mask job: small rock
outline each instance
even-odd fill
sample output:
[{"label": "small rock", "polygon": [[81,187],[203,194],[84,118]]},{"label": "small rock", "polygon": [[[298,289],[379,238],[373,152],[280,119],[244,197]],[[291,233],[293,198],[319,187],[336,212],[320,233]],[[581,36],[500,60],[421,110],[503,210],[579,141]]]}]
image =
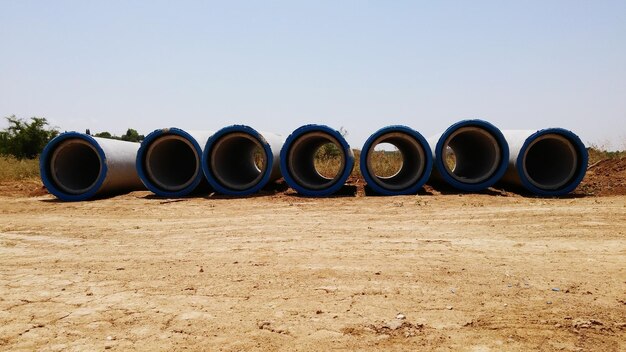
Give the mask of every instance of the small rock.
[{"label": "small rock", "polygon": [[203,267],[200,267],[199,272],[202,272],[200,273],[204,272]]},{"label": "small rock", "polygon": [[505,302],[504,307],[507,307],[509,305],[506,303]]},{"label": "small rock", "polygon": [[456,294],[456,289],[452,288],[451,290],[450,288],[450,292],[454,294],[455,292]]},{"label": "small rock", "polygon": [[553,290],[551,291],[557,292],[561,291],[559,290],[561,289],[556,287],[551,289]]},{"label": "small rock", "polygon": [[398,313],[396,317],[396,319],[402,320],[406,319],[406,316],[404,314],[400,313]]},{"label": "small rock", "polygon": [[555,326],[556,328],[560,328],[563,326],[559,323],[556,323]]},{"label": "small rock", "polygon": [[451,306],[447,306],[446,308],[447,310],[451,310],[454,308]]},{"label": "small rock", "polygon": [[545,303],[551,305],[552,303],[552,301],[548,301]]},{"label": "small rock", "polygon": [[388,328],[391,330],[397,330],[401,328],[403,326],[404,322],[400,320],[393,320],[384,325],[384,327]]},{"label": "small rock", "polygon": [[262,321],[257,324],[257,325],[259,329],[265,329],[265,328],[270,326],[272,324],[268,321]]},{"label": "small rock", "polygon": [[115,338],[111,336],[107,336],[106,339],[109,341],[115,340]]}]

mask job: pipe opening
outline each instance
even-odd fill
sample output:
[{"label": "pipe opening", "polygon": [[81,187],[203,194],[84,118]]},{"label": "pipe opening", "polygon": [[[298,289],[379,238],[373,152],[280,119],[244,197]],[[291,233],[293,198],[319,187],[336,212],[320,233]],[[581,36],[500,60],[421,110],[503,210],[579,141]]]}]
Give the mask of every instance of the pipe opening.
[{"label": "pipe opening", "polygon": [[50,175],[55,186],[64,192],[75,195],[82,194],[90,190],[97,182],[102,169],[102,161],[95,147],[87,141],[78,138],[63,140],[54,150],[50,159]]},{"label": "pipe opening", "polygon": [[456,130],[446,138],[442,147],[444,160],[443,164],[448,174],[459,182],[468,183],[480,183],[490,178],[496,171],[501,162],[501,148],[496,138],[488,131],[481,127],[462,127]]},{"label": "pipe opening", "polygon": [[262,144],[258,139],[247,133],[238,132],[226,134],[219,139],[213,146],[211,150],[210,157],[211,172],[218,182],[224,186],[233,190],[241,191],[251,188],[261,181],[266,171],[267,159],[268,158]]},{"label": "pipe opening", "polygon": [[527,148],[524,154],[523,169],[525,175],[530,183],[539,188],[545,190],[556,190],[568,184],[573,178],[577,170],[579,157],[574,145],[569,139],[557,134],[546,134],[540,136],[533,140]]},{"label": "pipe opening", "polygon": [[193,183],[200,169],[200,160],[197,152],[193,145],[189,140],[177,135],[165,135],[154,140],[149,146],[146,153],[145,164],[146,173],[151,182],[163,190],[168,191],[179,191],[184,189]]},{"label": "pipe opening", "polygon": [[322,190],[328,188],[337,182],[345,170],[346,166],[346,156],[340,142],[330,134],[323,132],[310,132],[302,135],[293,142],[287,156],[289,173],[296,182],[303,187],[313,190]]},{"label": "pipe opening", "polygon": [[[401,190],[406,189],[414,185],[420,179],[423,174],[426,164],[425,152],[423,146],[414,138],[406,133],[398,132],[392,132],[381,136],[374,141],[367,153],[366,159],[368,172],[379,186],[389,190]],[[388,146],[383,150],[376,150],[378,146]]]}]

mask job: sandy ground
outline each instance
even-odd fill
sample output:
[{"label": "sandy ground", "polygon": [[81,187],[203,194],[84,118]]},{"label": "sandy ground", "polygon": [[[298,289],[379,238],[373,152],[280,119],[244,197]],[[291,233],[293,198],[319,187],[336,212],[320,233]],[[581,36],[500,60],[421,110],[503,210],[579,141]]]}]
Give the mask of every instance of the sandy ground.
[{"label": "sandy ground", "polygon": [[199,198],[172,200],[157,199],[143,191],[121,196],[83,203],[61,203],[48,195],[33,197],[0,197],[0,350],[228,350],[465,350],[472,351],[583,350],[626,351],[626,196],[544,199],[491,195],[456,195],[311,199],[287,194],[241,199]]}]

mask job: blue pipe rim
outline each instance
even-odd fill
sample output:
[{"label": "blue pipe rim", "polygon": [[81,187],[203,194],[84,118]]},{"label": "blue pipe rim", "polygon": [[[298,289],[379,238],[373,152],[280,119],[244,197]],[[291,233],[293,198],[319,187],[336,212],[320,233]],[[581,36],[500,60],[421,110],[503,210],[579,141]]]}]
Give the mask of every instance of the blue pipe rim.
[{"label": "blue pipe rim", "polygon": [[195,138],[185,131],[179,128],[172,127],[154,130],[144,138],[137,153],[136,162],[136,167],[139,177],[148,190],[160,197],[183,197],[192,193],[198,186],[204,177],[200,166],[198,174],[194,176],[193,182],[186,187],[178,191],[168,191],[161,189],[154,184],[147,175],[146,172],[144,162],[144,158],[148,148],[155,140],[162,136],[169,135],[176,135],[186,139],[192,144],[198,156],[198,162],[201,163],[202,150]]},{"label": "blue pipe rim", "polygon": [[[231,125],[221,129],[214,134],[208,139],[203,152],[201,161],[202,165],[202,170],[207,180],[213,189],[219,193],[226,195],[243,196],[253,194],[261,190],[268,183],[271,176],[274,161],[273,154],[271,147],[265,138],[258,131],[251,127],[246,125]],[[257,184],[245,190],[234,190],[224,186],[214,176],[210,167],[209,157],[214,144],[224,135],[238,132],[245,133],[256,139],[263,147],[264,152],[266,155],[266,168],[263,176]]]},{"label": "blue pipe rim", "polygon": [[[377,193],[384,195],[401,195],[416,194],[428,180],[432,171],[433,163],[432,153],[429,145],[426,139],[417,131],[407,126],[401,125],[391,125],[380,129],[370,136],[366,141],[361,151],[360,158],[360,170],[362,175],[370,188],[371,188]],[[399,132],[407,134],[416,139],[424,150],[425,164],[422,176],[411,186],[402,190],[390,190],[383,187],[374,181],[373,177],[367,168],[367,155],[369,151],[373,146],[372,143],[382,135],[395,132]]]},{"label": "blue pipe rim", "polygon": [[[501,179],[505,173],[508,166],[509,158],[509,148],[508,143],[500,130],[492,124],[484,120],[478,119],[469,119],[457,122],[448,127],[439,139],[436,145],[435,152],[436,159],[435,163],[441,177],[450,185],[462,191],[467,191],[472,192],[477,191],[481,191],[493,185]],[[461,182],[450,176],[444,165],[444,161],[442,157],[443,144],[450,134],[462,127],[467,127],[474,126],[487,130],[499,142],[501,150],[501,157],[500,164],[494,172],[491,177],[479,183],[471,184]]]},{"label": "blue pipe rim", "polygon": [[[300,127],[293,131],[286,139],[280,153],[280,167],[282,175],[288,185],[300,194],[307,196],[329,196],[341,189],[344,185],[351,173],[354,166],[354,156],[347,142],[340,132],[326,125],[308,124]],[[291,175],[287,164],[288,154],[291,148],[291,144],[303,135],[310,132],[321,132],[329,134],[339,142],[344,153],[345,159],[344,169],[342,173],[335,183],[325,189],[319,190],[313,190],[305,188],[296,182]]]},{"label": "blue pipe rim", "polygon": [[[519,152],[516,162],[516,170],[523,186],[529,191],[540,196],[559,196],[567,194],[576,189],[586,174],[588,161],[588,152],[584,144],[576,134],[569,130],[562,128],[547,128],[539,130],[528,137],[524,142]],[[564,186],[559,189],[553,190],[547,190],[539,188],[531,183],[526,176],[523,170],[524,155],[532,142],[537,138],[547,134],[556,134],[565,138],[573,144],[580,157],[574,177]]]},{"label": "blue pipe rim", "polygon": [[[82,201],[91,198],[97,194],[105,180],[108,171],[107,160],[104,151],[95,139],[89,135],[73,131],[63,133],[51,140],[44,148],[40,157],[40,173],[42,181],[47,190],[59,199],[65,201]],[[60,142],[73,138],[81,139],[85,141],[95,148],[100,159],[100,172],[96,181],[88,191],[80,194],[71,194],[63,191],[56,186],[55,182],[51,179],[49,154],[53,152]]]}]

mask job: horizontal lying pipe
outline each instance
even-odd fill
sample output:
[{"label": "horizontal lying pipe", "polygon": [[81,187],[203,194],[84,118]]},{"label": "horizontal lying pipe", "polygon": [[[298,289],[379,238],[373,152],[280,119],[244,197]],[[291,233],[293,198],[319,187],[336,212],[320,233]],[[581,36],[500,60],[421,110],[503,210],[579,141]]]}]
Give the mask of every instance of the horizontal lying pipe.
[{"label": "horizontal lying pipe", "polygon": [[40,157],[40,173],[42,181],[48,191],[63,201],[82,201],[98,196],[123,193],[129,191],[145,189],[135,169],[135,159],[139,143],[94,137],[76,132],[66,132],[56,137],[47,144]]},{"label": "horizontal lying pipe", "polygon": [[[280,157],[280,166],[281,172],[287,184],[300,194],[307,196],[325,196],[333,194],[343,187],[354,166],[354,154],[347,142],[340,132],[327,126],[310,124],[299,127],[287,138],[281,150]],[[319,148],[328,143],[335,145],[339,153],[340,165],[338,173],[332,178],[322,176],[315,166],[315,155]]]},{"label": "horizontal lying pipe", "polygon": [[511,149],[511,153],[507,171],[502,181],[509,184],[520,186],[537,195],[544,196],[556,196],[568,194],[576,188],[585,176],[588,160],[588,153],[584,144],[577,135],[568,130],[560,128],[549,128],[540,130],[507,130],[503,131]]},{"label": "horizontal lying pipe", "polygon": [[[384,195],[392,195],[415,194],[429,178],[432,170],[433,160],[431,149],[428,143],[420,133],[408,127],[395,125],[382,128],[370,136],[363,146],[360,157],[360,170],[368,186],[377,193]],[[402,159],[402,164],[400,168],[393,176],[378,176],[373,164],[376,146],[383,143],[388,143],[396,147]]]},{"label": "horizontal lying pipe", "polygon": [[220,193],[228,195],[247,195],[255,193],[262,189],[269,182],[274,181],[280,178],[280,153],[284,140],[282,136],[269,133],[260,133],[248,126],[242,125],[233,125],[221,129],[207,140],[202,157],[202,166],[204,174],[212,188]]},{"label": "horizontal lying pipe", "polygon": [[166,197],[184,197],[206,186],[201,164],[203,149],[212,132],[189,132],[176,128],[165,128],[156,130],[147,135],[141,144],[136,156],[136,167],[140,178],[147,188],[157,196]]},{"label": "horizontal lying pipe", "polygon": [[[436,162],[431,179],[435,181],[442,180],[455,188],[464,191],[478,191],[486,189],[499,181],[506,171],[509,155],[509,147],[501,131],[496,127],[488,122],[481,120],[463,120],[452,125],[440,135],[428,139]],[[453,163],[448,159],[455,158]]]}]

